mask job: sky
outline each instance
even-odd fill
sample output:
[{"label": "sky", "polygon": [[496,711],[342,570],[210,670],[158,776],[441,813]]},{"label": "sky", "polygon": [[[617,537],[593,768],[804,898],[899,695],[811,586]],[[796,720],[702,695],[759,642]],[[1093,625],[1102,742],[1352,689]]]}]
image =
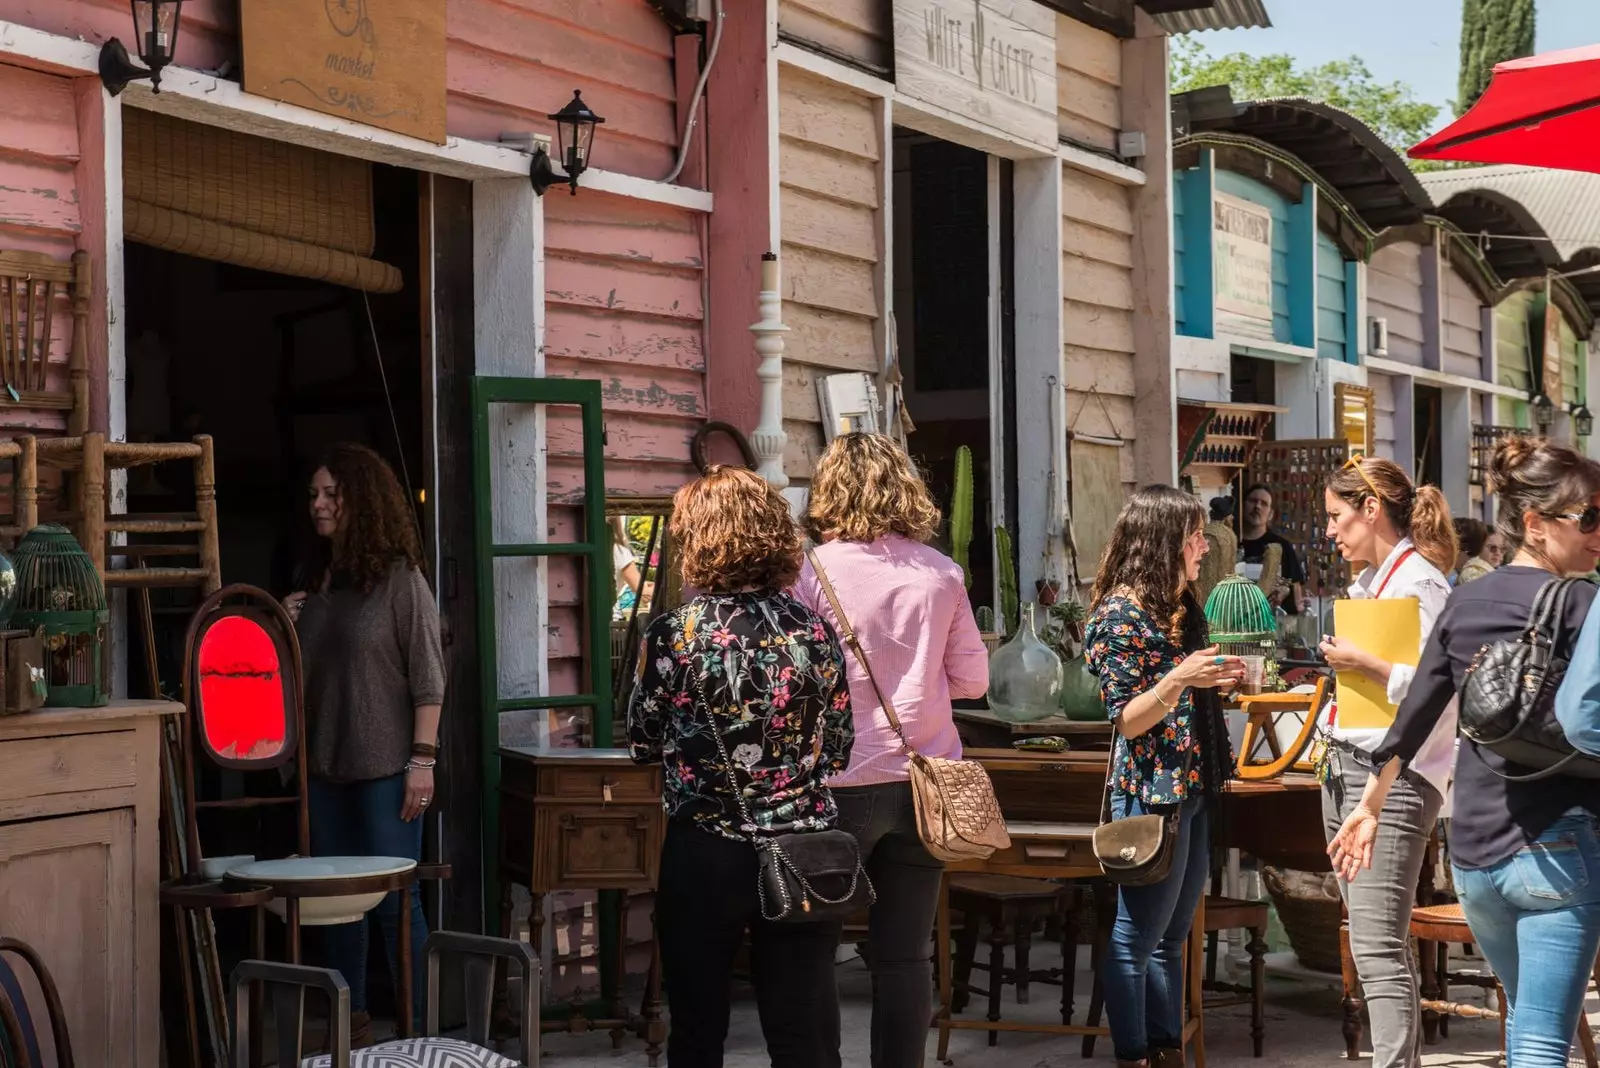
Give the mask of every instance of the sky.
[{"label": "sky", "polygon": [[[1253,54],[1289,53],[1305,67],[1358,54],[1380,81],[1402,80],[1410,84],[1418,98],[1442,107],[1437,126],[1446,125],[1453,117],[1451,102],[1456,94],[1461,0],[1269,0],[1264,1],[1273,24],[1272,28],[1202,32],[1195,37],[1214,55],[1237,51]],[[1536,0],[1536,49],[1540,52],[1600,43],[1600,0]]]}]

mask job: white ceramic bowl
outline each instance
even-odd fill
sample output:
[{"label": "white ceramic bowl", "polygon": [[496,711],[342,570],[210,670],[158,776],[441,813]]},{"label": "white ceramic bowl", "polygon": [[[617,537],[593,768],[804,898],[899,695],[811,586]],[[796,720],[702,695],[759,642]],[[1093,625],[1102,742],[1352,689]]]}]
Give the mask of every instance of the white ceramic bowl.
[{"label": "white ceramic bowl", "polygon": [[[383,857],[293,857],[275,860],[246,862],[230,868],[226,873],[230,878],[268,883],[277,883],[344,879],[356,876],[399,874],[414,869],[417,862],[405,858]],[[300,898],[300,921],[302,926],[329,926],[358,922],[383,899],[386,891],[368,893]],[[268,903],[268,909],[281,918],[286,915],[285,901],[279,898]]]},{"label": "white ceramic bowl", "polygon": [[242,865],[250,863],[256,859],[253,855],[235,855],[219,857],[203,858],[201,862],[202,874],[207,881],[219,881],[231,870]]}]

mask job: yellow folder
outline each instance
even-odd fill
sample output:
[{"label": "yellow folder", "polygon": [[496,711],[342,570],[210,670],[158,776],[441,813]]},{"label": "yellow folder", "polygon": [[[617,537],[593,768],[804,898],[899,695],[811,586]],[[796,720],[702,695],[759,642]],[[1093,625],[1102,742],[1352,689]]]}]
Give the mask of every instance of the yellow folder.
[{"label": "yellow folder", "polygon": [[[1340,599],[1334,603],[1335,635],[1392,664],[1416,665],[1420,659],[1421,629],[1419,600],[1413,597],[1378,600],[1368,599]],[[1397,708],[1388,701],[1386,687],[1357,671],[1337,672],[1337,721],[1339,725],[1354,728],[1386,728],[1393,724]]]}]

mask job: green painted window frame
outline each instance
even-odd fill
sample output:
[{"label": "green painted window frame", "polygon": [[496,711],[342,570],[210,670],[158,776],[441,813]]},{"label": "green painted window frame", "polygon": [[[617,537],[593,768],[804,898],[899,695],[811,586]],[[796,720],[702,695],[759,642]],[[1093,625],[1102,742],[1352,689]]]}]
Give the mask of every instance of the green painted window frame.
[{"label": "green painted window frame", "polygon": [[[502,713],[525,710],[584,707],[592,709],[590,730],[596,745],[609,745],[613,734],[613,693],[609,649],[613,574],[612,543],[606,512],[604,452],[605,441],[601,388],[599,380],[474,376],[471,386],[479,670],[482,699],[482,841],[486,917],[496,915],[499,908],[499,726]],[[498,543],[494,541],[490,409],[496,405],[569,406],[581,412],[584,482],[583,542]],[[581,693],[504,699],[499,691],[495,585],[495,561],[502,558],[571,557],[585,561],[587,690]]]}]

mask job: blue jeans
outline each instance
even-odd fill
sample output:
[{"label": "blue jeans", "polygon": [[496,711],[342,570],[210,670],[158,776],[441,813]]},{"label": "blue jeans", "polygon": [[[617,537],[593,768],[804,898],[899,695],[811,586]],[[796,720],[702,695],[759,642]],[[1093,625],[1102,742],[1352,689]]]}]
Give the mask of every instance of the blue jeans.
[{"label": "blue jeans", "polygon": [[[334,782],[312,778],[309,783],[312,851],[317,856],[389,856],[421,860],[423,818],[405,822],[400,818],[405,794],[405,774],[385,778],[358,782]],[[324,928],[324,941],[329,966],[341,972],[349,986],[352,1011],[367,1012],[368,917],[359,922]],[[420,1027],[426,993],[426,966],[422,949],[428,933],[418,889],[413,889],[411,900],[411,931],[413,1019]],[[387,955],[393,988],[398,998],[398,938],[399,892],[388,893],[375,910]]]},{"label": "blue jeans", "polygon": [[[1197,909],[1210,877],[1210,816],[1202,798],[1192,798],[1181,803],[1179,829],[1170,873],[1162,882],[1142,887],[1119,886],[1117,915],[1101,970],[1107,1017],[1116,1060],[1133,1062],[1145,1059],[1153,1049],[1179,1049],[1183,1026],[1183,951]],[[1111,810],[1115,818],[1170,810],[1170,806],[1146,807],[1136,799],[1113,792]]]},{"label": "blue jeans", "polygon": [[1600,942],[1600,843],[1593,815],[1571,812],[1549,827],[1537,841],[1489,869],[1469,870],[1453,867],[1455,885],[1466,918],[1482,952],[1507,993],[1507,1063],[1518,1068],[1565,1067],[1582,1012],[1586,988]]}]

